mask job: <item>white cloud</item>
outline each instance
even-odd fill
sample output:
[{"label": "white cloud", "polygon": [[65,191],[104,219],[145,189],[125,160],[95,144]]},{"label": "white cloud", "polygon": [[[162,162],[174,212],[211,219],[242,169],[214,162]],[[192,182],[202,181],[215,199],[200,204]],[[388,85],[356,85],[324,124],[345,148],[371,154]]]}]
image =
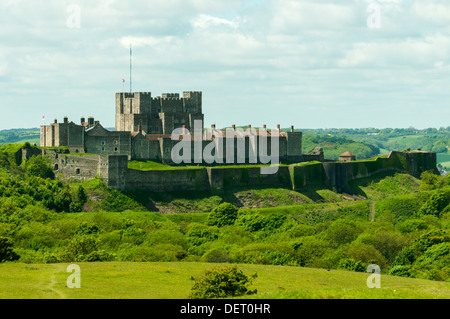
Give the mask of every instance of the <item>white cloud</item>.
[{"label": "white cloud", "polygon": [[236,19],[231,21],[229,20],[216,17],[204,14],[201,14],[191,21],[192,25],[195,28],[201,28],[206,29],[206,28],[219,26],[228,27],[232,29],[236,29],[239,27],[239,23]]}]

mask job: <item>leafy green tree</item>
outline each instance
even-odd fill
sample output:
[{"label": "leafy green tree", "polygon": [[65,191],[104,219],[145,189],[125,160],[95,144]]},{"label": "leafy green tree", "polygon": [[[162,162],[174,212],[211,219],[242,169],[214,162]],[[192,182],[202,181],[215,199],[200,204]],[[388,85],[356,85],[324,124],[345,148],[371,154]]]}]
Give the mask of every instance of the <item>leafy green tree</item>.
[{"label": "leafy green tree", "polygon": [[338,221],[330,226],[325,232],[326,235],[330,241],[337,244],[341,244],[350,243],[357,238],[361,231],[353,222],[342,222]]},{"label": "leafy green tree", "polygon": [[418,213],[419,216],[424,215],[433,215],[439,217],[440,213],[449,205],[450,201],[450,192],[446,190],[438,190],[434,193],[430,197],[420,209]]},{"label": "leafy green tree", "polygon": [[93,235],[76,235],[69,241],[66,247],[64,252],[62,254],[62,259],[67,262],[78,261],[82,261],[89,255],[93,252],[98,250],[99,244],[97,238]]},{"label": "leafy green tree", "polygon": [[389,275],[405,277],[411,277],[411,266],[409,265],[395,265],[397,266],[393,266],[389,271]]},{"label": "leafy green tree", "polygon": [[443,176],[436,175],[436,174],[430,171],[426,171],[422,173],[421,173],[420,177],[421,181],[421,185],[420,186],[421,190],[430,190],[439,189],[446,185],[448,185],[448,179],[447,179]]},{"label": "leafy green tree", "polygon": [[194,284],[191,290],[190,299],[198,299],[221,298],[235,297],[254,294],[257,293],[257,290],[249,290],[248,286],[252,284],[253,279],[257,277],[256,273],[249,276],[245,274],[235,266],[225,266],[206,271],[203,276],[195,280]]},{"label": "leafy green tree", "polygon": [[25,162],[26,167],[26,171],[29,176],[35,176],[40,177],[45,179],[48,178],[54,179],[54,173],[52,169],[49,165],[49,162],[44,157],[40,156],[33,156]]},{"label": "leafy green tree", "polygon": [[76,196],[77,200],[78,203],[82,205],[87,202],[87,200],[88,198],[84,188],[82,185],[79,185],[77,188]]},{"label": "leafy green tree", "polygon": [[337,268],[351,271],[361,272],[365,272],[366,270],[366,268],[364,264],[360,261],[355,261],[354,259],[350,258],[347,258],[340,260],[339,264]]},{"label": "leafy green tree", "polygon": [[221,227],[234,224],[235,221],[238,215],[238,208],[230,203],[223,203],[218,206],[212,210],[208,217],[207,222],[208,225]]},{"label": "leafy green tree", "polygon": [[19,259],[19,255],[16,254],[13,250],[14,244],[12,239],[8,237],[0,237],[0,263],[6,261],[13,261]]}]

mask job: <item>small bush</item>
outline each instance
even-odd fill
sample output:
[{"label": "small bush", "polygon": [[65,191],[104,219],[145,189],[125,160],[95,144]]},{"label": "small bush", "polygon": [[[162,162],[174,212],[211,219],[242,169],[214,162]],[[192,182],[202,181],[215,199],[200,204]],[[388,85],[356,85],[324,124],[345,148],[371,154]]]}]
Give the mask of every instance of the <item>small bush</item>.
[{"label": "small bush", "polygon": [[0,263],[6,261],[13,261],[19,259],[19,257],[13,250],[14,244],[12,239],[7,237],[0,237]]},{"label": "small bush", "polygon": [[419,217],[420,216],[427,215],[433,215],[439,217],[440,213],[449,205],[450,201],[450,193],[446,190],[438,190],[438,191],[430,196],[430,197],[420,209],[418,212]]},{"label": "small bush", "polygon": [[396,265],[389,270],[389,275],[405,277],[411,277],[411,271],[410,273],[411,266],[407,265]]},{"label": "small bush", "polygon": [[54,177],[54,173],[49,164],[48,160],[47,160],[41,156],[32,156],[26,163],[26,171],[29,176],[34,176],[44,178],[49,178],[53,179]]},{"label": "small bush", "polygon": [[202,261],[214,263],[224,263],[229,262],[232,260],[231,259],[227,252],[221,249],[214,248],[206,252],[202,257]]},{"label": "small bush", "polygon": [[238,214],[238,208],[230,203],[223,203],[218,206],[212,210],[208,217],[207,222],[208,225],[221,227],[234,224]]},{"label": "small bush", "polygon": [[340,260],[339,264],[337,268],[351,271],[361,272],[365,272],[366,270],[366,268],[364,264],[360,261],[355,261],[355,260],[351,258],[348,258]]},{"label": "small bush", "polygon": [[256,273],[249,276],[245,275],[242,271],[237,269],[237,266],[227,266],[225,267],[221,267],[206,271],[203,276],[195,280],[194,284],[191,290],[190,299],[197,299],[220,298],[235,297],[254,294],[257,293],[257,290],[250,290],[246,287],[251,284],[253,279],[257,277]]}]

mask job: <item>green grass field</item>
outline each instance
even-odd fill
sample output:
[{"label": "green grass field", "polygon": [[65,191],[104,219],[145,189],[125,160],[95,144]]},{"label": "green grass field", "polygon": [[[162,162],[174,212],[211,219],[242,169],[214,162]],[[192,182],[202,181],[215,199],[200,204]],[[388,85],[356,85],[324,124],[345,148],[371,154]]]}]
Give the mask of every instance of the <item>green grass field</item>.
[{"label": "green grass field", "polygon": [[[8,263],[0,264],[0,299],[176,299],[188,298],[195,277],[202,275],[205,270],[217,267],[220,264],[202,263],[161,263],[102,262],[104,263],[78,263],[81,270],[81,288],[68,288],[66,282],[70,273],[66,272],[68,264],[38,264]],[[345,299],[450,299],[450,283],[381,275],[381,288],[367,288],[368,273],[283,266],[261,265],[237,265],[246,274],[258,273],[250,288],[259,290],[256,295],[247,296],[244,298],[285,299],[328,299],[332,298]]]}]

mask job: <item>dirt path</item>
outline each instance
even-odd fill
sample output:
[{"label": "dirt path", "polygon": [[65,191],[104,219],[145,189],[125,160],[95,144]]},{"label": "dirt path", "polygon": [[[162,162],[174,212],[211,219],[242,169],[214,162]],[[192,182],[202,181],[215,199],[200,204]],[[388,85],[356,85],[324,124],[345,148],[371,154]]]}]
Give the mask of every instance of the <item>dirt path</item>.
[{"label": "dirt path", "polygon": [[370,202],[371,214],[370,221],[374,222],[372,221],[374,221],[375,211],[375,202],[370,201],[372,202]]},{"label": "dirt path", "polygon": [[51,276],[49,285],[47,286],[48,288],[59,296],[59,299],[67,299],[67,297],[63,292],[56,288],[55,289],[55,285],[59,282],[56,279],[55,273],[58,272],[60,272],[64,270],[61,266],[56,266],[56,265],[53,267],[54,269]]}]

